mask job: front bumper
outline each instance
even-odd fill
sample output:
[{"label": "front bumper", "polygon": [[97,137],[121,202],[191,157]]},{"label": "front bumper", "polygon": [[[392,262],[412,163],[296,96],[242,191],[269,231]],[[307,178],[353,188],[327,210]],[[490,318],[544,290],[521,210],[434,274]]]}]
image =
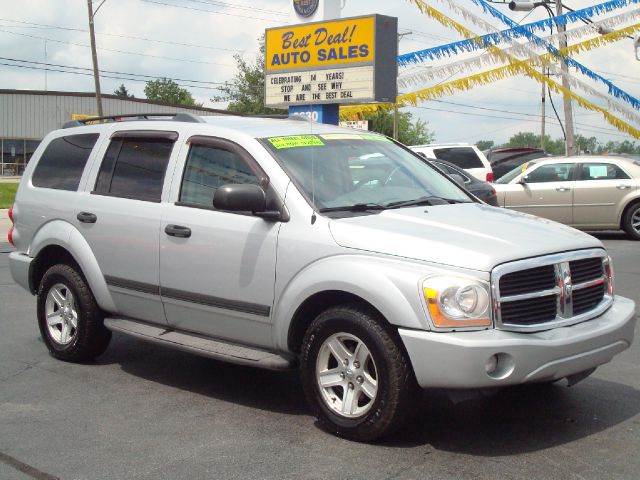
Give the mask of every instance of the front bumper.
[{"label": "front bumper", "polygon": [[[554,380],[591,369],[608,362],[617,354],[628,348],[632,343],[636,321],[634,301],[616,295],[613,306],[600,316],[580,324],[534,333],[519,333],[492,329],[483,331],[442,333],[436,332],[399,329],[399,333],[407,350],[418,382],[421,387],[456,388],[484,388]],[[498,356],[497,368],[489,375],[485,366],[493,355]]]}]

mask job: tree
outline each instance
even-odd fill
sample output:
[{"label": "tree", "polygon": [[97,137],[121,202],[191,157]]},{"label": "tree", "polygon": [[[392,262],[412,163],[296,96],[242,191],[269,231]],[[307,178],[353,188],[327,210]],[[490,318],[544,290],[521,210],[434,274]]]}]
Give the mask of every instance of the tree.
[{"label": "tree", "polygon": [[113,94],[119,97],[128,98],[135,98],[134,94],[129,94],[128,90],[123,83],[116,90],[114,90]]},{"label": "tree", "polygon": [[161,78],[161,79],[149,81],[146,85],[144,91],[147,99],[175,105],[198,106],[202,106],[202,103],[196,103],[190,92],[185,89],[180,87],[177,83],[170,79],[166,78]]},{"label": "tree", "polygon": [[[532,132],[519,132],[511,137],[509,141],[502,147],[521,147],[540,148],[541,143],[540,139],[540,135]],[[565,153],[565,143],[563,139],[559,138],[553,141],[549,135],[545,135],[545,151],[553,155],[561,155]]]},{"label": "tree", "polygon": [[476,145],[479,150],[483,151],[491,149],[494,145],[494,141],[490,140],[480,140],[476,142]]},{"label": "tree", "polygon": [[265,60],[265,41],[263,35],[259,40],[259,56],[252,62],[247,61],[240,54],[235,54],[234,58],[236,62],[237,72],[233,80],[227,82],[219,89],[225,95],[213,97],[211,100],[215,102],[230,100],[227,109],[235,112],[253,114],[287,114],[286,110],[265,107],[264,102]]},{"label": "tree", "polygon": [[588,153],[592,154],[596,152],[597,148],[597,141],[596,137],[591,137],[587,138],[579,134],[575,136],[574,141],[578,152],[583,153]]},{"label": "tree", "polygon": [[[414,124],[411,112],[398,112],[398,140],[405,145],[418,145],[431,142],[434,138],[435,134],[427,129],[427,122],[419,119]],[[393,113],[386,110],[379,110],[375,113],[365,115],[363,119],[370,120],[370,130],[389,136],[393,136]]]}]

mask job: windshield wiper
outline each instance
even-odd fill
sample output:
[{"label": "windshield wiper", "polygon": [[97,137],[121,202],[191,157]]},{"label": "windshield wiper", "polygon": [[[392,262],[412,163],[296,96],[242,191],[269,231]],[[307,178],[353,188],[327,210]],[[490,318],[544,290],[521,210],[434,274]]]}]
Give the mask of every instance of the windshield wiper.
[{"label": "windshield wiper", "polygon": [[451,204],[460,203],[471,203],[471,201],[459,200],[455,199],[451,199],[435,196],[426,196],[415,199],[404,201],[400,201],[392,202],[384,206],[386,207],[384,208],[391,209],[406,207],[410,206],[431,205],[437,205],[445,203]]},{"label": "windshield wiper", "polygon": [[345,211],[357,212],[375,210],[383,210],[387,207],[374,203],[358,203],[358,204],[342,206],[322,208],[318,211],[322,213],[328,212]]}]

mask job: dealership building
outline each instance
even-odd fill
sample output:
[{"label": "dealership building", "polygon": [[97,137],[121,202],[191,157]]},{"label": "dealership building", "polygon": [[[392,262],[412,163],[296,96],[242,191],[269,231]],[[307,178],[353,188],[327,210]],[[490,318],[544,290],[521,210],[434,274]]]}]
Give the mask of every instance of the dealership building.
[{"label": "dealership building", "polygon": [[[97,107],[95,93],[19,90],[0,90],[0,176],[19,176],[44,136],[53,130],[60,128],[66,121],[96,115]],[[217,115],[228,114],[228,111],[197,107],[184,107],[135,98],[125,98],[112,95],[101,95],[104,116],[144,113],[150,114],[171,113],[193,113],[199,115]]]}]

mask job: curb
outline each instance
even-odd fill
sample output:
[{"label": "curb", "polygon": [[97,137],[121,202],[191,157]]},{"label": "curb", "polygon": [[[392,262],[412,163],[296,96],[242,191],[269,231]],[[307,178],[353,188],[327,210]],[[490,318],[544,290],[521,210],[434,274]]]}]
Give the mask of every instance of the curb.
[{"label": "curb", "polygon": [[15,250],[15,248],[8,243],[0,242],[0,254],[9,253]]}]

